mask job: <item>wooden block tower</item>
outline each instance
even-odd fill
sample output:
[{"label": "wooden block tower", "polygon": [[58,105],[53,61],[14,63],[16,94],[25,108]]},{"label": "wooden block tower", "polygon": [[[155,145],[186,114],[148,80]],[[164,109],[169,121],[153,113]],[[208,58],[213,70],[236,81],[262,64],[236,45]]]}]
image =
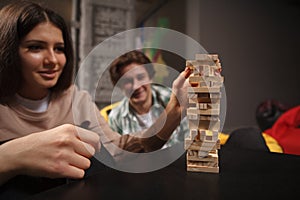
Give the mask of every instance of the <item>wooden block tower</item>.
[{"label": "wooden block tower", "polygon": [[187,115],[189,123],[190,134],[185,140],[185,148],[187,151],[187,171],[204,172],[219,173],[219,168],[218,149],[220,149],[220,141],[218,137],[220,129],[220,107],[221,89],[224,79],[221,75],[221,66],[218,55],[202,54],[196,54],[195,60],[187,60],[186,65],[191,68],[193,72],[189,79],[191,87],[188,88],[188,92],[189,106],[187,110]]}]

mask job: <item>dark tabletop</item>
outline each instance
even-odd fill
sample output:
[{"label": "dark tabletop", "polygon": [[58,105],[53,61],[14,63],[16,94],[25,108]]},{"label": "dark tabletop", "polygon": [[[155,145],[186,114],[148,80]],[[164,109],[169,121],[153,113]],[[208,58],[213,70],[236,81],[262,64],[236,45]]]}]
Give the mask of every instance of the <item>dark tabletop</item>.
[{"label": "dark tabletop", "polygon": [[[300,192],[300,156],[280,154],[260,151],[229,148],[224,147],[219,151],[220,167],[220,174],[191,172],[186,172],[185,155],[167,167],[163,169],[153,172],[136,174],[122,172],[106,167],[100,164],[94,164],[95,171],[91,175],[80,181],[72,181],[37,194],[33,194],[29,199],[35,200],[40,199],[53,199],[57,200],[68,199],[165,199],[286,199],[294,197],[298,199]],[[11,199],[17,196],[11,195]]]}]

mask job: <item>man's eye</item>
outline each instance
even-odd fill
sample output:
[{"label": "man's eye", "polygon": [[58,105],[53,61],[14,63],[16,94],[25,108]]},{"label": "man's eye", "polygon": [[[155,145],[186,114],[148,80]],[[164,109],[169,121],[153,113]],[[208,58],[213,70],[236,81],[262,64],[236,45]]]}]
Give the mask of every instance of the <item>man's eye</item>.
[{"label": "man's eye", "polygon": [[145,74],[141,74],[137,76],[137,79],[139,80],[143,80],[147,77],[146,76]]},{"label": "man's eye", "polygon": [[119,80],[119,85],[122,86],[129,84],[130,84],[134,81],[131,79],[127,78],[123,78]]}]

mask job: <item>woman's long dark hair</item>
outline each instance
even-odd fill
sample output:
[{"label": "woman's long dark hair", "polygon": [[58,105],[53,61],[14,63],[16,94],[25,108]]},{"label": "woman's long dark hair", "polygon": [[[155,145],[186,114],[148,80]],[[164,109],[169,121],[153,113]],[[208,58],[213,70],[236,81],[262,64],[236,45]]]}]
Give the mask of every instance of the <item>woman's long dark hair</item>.
[{"label": "woman's long dark hair", "polygon": [[0,11],[0,77],[0,103],[5,104],[9,103],[10,99],[14,96],[21,87],[22,79],[21,65],[18,52],[19,46],[22,39],[37,25],[44,22],[50,22],[62,31],[66,59],[66,63],[62,73],[56,85],[50,89],[54,95],[57,95],[71,86],[73,80],[74,66],[74,59],[72,41],[68,28],[63,18],[52,10],[45,8],[38,4],[27,1],[17,1],[4,7]]}]

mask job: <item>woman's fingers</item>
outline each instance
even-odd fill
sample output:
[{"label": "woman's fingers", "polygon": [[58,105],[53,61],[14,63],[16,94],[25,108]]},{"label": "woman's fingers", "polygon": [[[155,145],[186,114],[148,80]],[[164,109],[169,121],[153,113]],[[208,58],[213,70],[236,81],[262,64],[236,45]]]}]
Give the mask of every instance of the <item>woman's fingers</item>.
[{"label": "woman's fingers", "polygon": [[84,170],[89,168],[91,164],[89,158],[93,156],[100,143],[99,140],[99,136],[94,132],[74,126],[70,124],[66,124],[58,127],[41,132],[33,133],[27,136],[15,139],[2,145],[0,151],[8,152],[6,158],[7,162],[7,166],[12,168],[14,172],[13,176],[21,174],[36,176],[41,176],[53,178],[69,177],[72,178],[82,178],[84,175]]},{"label": "woman's fingers", "polygon": [[68,160],[69,165],[73,166],[77,168],[82,169],[84,170],[89,168],[91,163],[89,159],[84,156],[83,156],[79,154],[72,154],[71,156],[70,154],[69,162]]},{"label": "woman's fingers", "polygon": [[[83,142],[89,144],[94,147],[94,149],[98,151],[100,148],[100,139],[99,135],[94,132],[90,131],[86,129],[84,129],[80,127],[75,127],[75,133],[76,137],[80,139]],[[91,147],[87,146],[88,149]]]},{"label": "woman's fingers", "polygon": [[74,143],[74,147],[73,147],[75,152],[83,156],[88,158],[92,157],[95,153],[96,149],[91,145],[87,143],[83,142],[79,140]]},{"label": "woman's fingers", "polygon": [[85,172],[83,168],[79,168],[75,166],[69,165],[68,168],[68,170],[65,170],[65,174],[64,172],[63,177],[66,177],[75,179],[79,179],[84,177]]}]

